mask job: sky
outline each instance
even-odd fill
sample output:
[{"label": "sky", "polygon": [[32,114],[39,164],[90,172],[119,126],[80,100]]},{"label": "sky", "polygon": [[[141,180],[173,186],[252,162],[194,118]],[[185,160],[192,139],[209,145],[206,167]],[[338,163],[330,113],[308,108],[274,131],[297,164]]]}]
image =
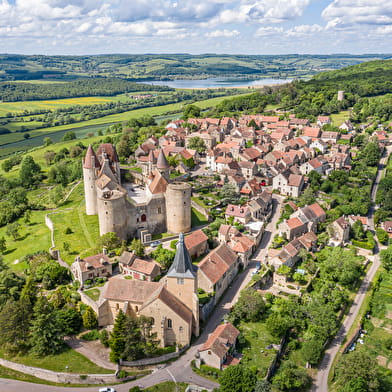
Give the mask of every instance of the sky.
[{"label": "sky", "polygon": [[353,53],[392,53],[392,1],[388,0],[192,0],[0,0],[0,53],[41,54],[53,55],[62,54],[72,55],[118,53],[175,53],[282,54],[294,53],[311,54]]}]

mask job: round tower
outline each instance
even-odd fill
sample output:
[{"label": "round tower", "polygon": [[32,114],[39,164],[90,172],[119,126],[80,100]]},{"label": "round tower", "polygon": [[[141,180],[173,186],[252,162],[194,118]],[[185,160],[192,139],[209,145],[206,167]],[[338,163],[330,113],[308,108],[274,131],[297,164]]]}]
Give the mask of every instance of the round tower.
[{"label": "round tower", "polygon": [[94,151],[90,144],[83,162],[83,178],[85,195],[86,215],[97,215],[97,197],[96,186],[95,182],[97,177],[97,172],[100,168],[100,164]]},{"label": "round tower", "polygon": [[98,189],[97,202],[100,233],[100,236],[109,232],[115,232],[120,239],[127,239],[127,225],[126,202],[126,194],[120,190],[106,190],[102,191]]},{"label": "round tower", "polygon": [[166,191],[165,197],[166,205],[166,215],[167,231],[170,233],[174,233],[189,232],[191,229],[191,187],[189,184],[181,182],[176,182],[168,185]]}]

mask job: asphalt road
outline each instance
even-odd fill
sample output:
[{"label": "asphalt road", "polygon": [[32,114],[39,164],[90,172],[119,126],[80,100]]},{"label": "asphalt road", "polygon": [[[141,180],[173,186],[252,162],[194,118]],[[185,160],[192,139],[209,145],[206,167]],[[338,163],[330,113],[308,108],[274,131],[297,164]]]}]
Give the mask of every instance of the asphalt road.
[{"label": "asphalt road", "polygon": [[[360,309],[370,284],[374,277],[380,265],[379,254],[378,256],[380,246],[375,236],[376,242],[376,248],[374,252],[374,260],[371,266],[367,272],[365,278],[364,278],[352,305],[338,333],[327,349],[319,366],[317,375],[310,392],[328,392],[328,377],[334,360],[347,334],[354,322]],[[376,178],[373,184],[371,195],[373,204],[369,211],[369,215],[368,216],[370,229],[374,231],[374,223],[373,218],[375,210],[374,204],[376,199],[377,189],[381,176],[389,155],[391,153],[392,147],[388,147],[388,151],[380,160],[380,161]]]}]

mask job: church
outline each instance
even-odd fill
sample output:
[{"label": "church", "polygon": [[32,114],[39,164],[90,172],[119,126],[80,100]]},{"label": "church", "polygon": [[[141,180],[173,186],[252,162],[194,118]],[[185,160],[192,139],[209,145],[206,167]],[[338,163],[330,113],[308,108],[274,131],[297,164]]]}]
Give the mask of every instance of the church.
[{"label": "church", "polygon": [[167,274],[158,282],[122,279],[122,277],[112,277],[106,284],[99,300],[97,310],[99,326],[113,325],[120,308],[127,315],[137,317],[142,315],[153,319],[152,333],[156,333],[162,347],[177,344],[183,346],[190,344],[192,335],[199,336],[199,302],[197,294],[198,281],[196,273],[184,241],[184,235],[180,233],[175,258]]},{"label": "church", "polygon": [[90,144],[83,162],[83,174],[86,210],[86,215],[98,215],[100,232],[101,236],[109,232],[115,232],[120,238],[125,240],[136,237],[144,242],[150,240],[152,234],[167,232],[175,234],[189,232],[191,228],[191,186],[184,182],[170,182],[170,166],[162,150],[160,150],[156,161],[145,174],[141,185],[123,181],[118,157],[114,144],[106,143],[100,145],[96,153]]}]

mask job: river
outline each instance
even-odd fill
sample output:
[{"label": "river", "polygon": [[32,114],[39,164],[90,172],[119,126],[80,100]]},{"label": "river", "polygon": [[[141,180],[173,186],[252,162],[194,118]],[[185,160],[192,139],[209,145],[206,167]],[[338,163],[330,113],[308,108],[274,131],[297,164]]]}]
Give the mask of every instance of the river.
[{"label": "river", "polygon": [[235,79],[213,78],[206,78],[208,79],[182,80],[183,79],[164,81],[160,80],[146,81],[141,82],[143,83],[153,85],[157,85],[168,86],[173,88],[184,89],[214,88],[244,87],[252,87],[264,85],[271,85],[282,84],[291,82],[291,79],[275,79],[271,78],[259,79],[247,80]]}]

